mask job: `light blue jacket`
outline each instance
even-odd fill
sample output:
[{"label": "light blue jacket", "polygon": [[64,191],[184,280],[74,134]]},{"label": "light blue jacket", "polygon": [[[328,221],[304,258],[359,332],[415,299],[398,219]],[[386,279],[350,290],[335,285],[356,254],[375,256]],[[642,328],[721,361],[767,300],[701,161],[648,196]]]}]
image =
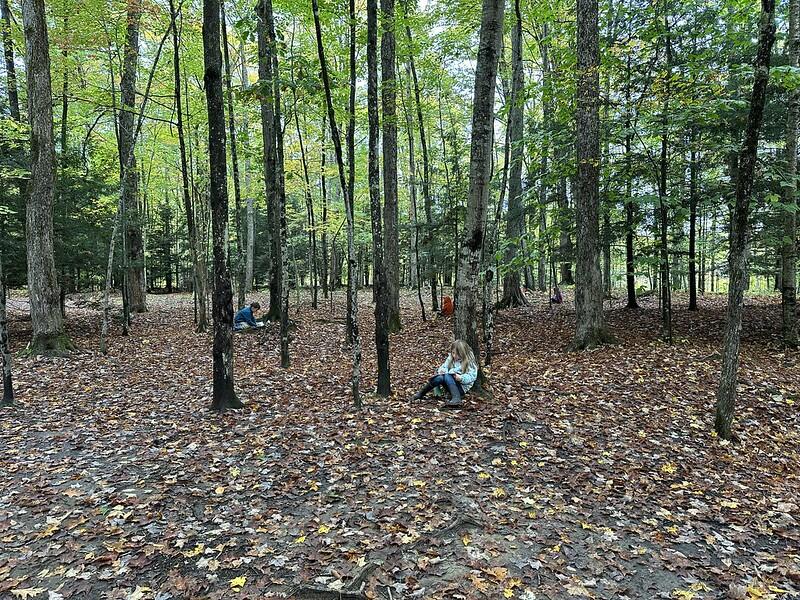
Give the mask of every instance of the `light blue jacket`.
[{"label": "light blue jacket", "polygon": [[469,391],[473,385],[477,377],[478,371],[477,366],[473,364],[469,369],[465,372],[460,361],[453,361],[452,356],[449,354],[444,363],[438,368],[438,373],[443,374],[455,374],[457,373],[461,375],[461,379],[460,383],[465,393]]}]

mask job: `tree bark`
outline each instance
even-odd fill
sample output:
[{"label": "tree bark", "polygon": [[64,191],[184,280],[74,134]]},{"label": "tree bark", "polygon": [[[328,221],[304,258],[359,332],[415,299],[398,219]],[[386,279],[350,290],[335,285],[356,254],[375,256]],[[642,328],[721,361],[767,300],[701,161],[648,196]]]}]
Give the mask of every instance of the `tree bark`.
[{"label": "tree bark", "polygon": [[632,144],[633,136],[631,131],[632,125],[631,114],[632,110],[631,93],[631,56],[628,52],[626,67],[625,110],[625,128],[626,132],[624,145],[626,194],[625,199],[626,233],[625,243],[626,249],[626,280],[627,302],[626,309],[635,309],[639,308],[636,296],[634,236],[636,207],[633,198],[633,169]]},{"label": "tree bark", "polygon": [[214,287],[212,299],[212,308],[214,331],[213,354],[213,389],[212,410],[223,411],[229,408],[239,408],[243,406],[235,393],[232,337],[233,315],[233,299],[228,252],[228,204],[225,117],[222,87],[222,58],[220,50],[220,0],[203,0],[203,11],[204,81],[209,129],[208,138],[214,272]]},{"label": "tree bark", "polygon": [[388,326],[391,332],[399,331],[401,327],[399,303],[400,272],[399,265],[399,232],[397,166],[397,108],[395,14],[395,0],[381,0],[381,78],[383,150],[383,216],[385,228],[384,254],[389,302]]},{"label": "tree bark", "polygon": [[[522,58],[522,23],[520,0],[514,0],[515,20],[511,35],[512,39],[512,85],[510,103],[509,132],[510,154],[508,194],[508,206],[506,226],[506,238],[509,243],[505,252],[504,261],[508,265],[515,260],[523,242],[522,237],[525,231],[525,208],[522,201],[522,184],[524,117],[524,76]],[[505,308],[526,305],[527,301],[522,293],[520,281],[520,270],[514,267],[508,268],[503,279],[503,296],[499,304]]]},{"label": "tree bark", "polygon": [[[244,290],[246,295],[252,291],[254,274],[255,230],[255,206],[251,191],[251,178],[250,155],[246,152],[244,170],[244,193],[246,209],[246,233]],[[244,39],[240,39],[241,74],[242,90],[249,90],[249,79]],[[244,109],[242,127],[244,143],[248,143],[250,139],[248,111]]]},{"label": "tree bark", "polygon": [[604,323],[602,280],[599,261],[599,184],[600,162],[599,131],[599,51],[598,0],[577,0],[577,42],[578,64],[577,99],[577,159],[578,169],[576,202],[577,250],[575,300],[577,324],[575,336],[568,349],[575,351],[590,348],[612,341]]},{"label": "tree bark", "polygon": [[327,185],[326,164],[326,154],[327,152],[326,143],[327,116],[323,113],[321,136],[320,182],[322,202],[322,231],[321,236],[322,270],[321,279],[323,294],[324,298],[328,298],[329,290],[329,267],[327,234],[328,220]]},{"label": "tree bark", "polygon": [[243,235],[241,219],[242,209],[242,197],[233,102],[232,80],[231,75],[229,49],[225,11],[225,0],[220,0],[222,41],[224,65],[224,73],[226,93],[229,136],[230,140],[232,176],[234,187],[234,222],[236,230],[236,246],[237,254],[235,263],[237,276],[237,306],[245,306],[245,250],[242,241]]},{"label": "tree bark", "polygon": [[[316,42],[324,87],[328,117],[338,170],[341,190],[345,203],[345,210],[347,222],[349,286],[353,286],[352,293],[349,298],[352,334],[353,366],[351,382],[354,403],[357,408],[361,408],[360,388],[361,368],[361,350],[358,323],[358,301],[354,278],[356,267],[356,262],[354,242],[354,217],[352,197],[346,179],[340,134],[336,122],[328,71],[324,53],[318,3],[317,0],[312,0],[312,5],[316,37]],[[351,24],[354,30],[354,23],[353,19],[354,7],[353,0],[351,0]],[[354,91],[351,86],[351,100],[354,101],[353,95]],[[351,52],[351,61],[354,61],[354,52]],[[351,173],[354,166],[351,162]]]},{"label": "tree bark", "polygon": [[269,307],[263,319],[274,322],[280,318],[280,242],[277,204],[278,200],[276,163],[277,159],[275,123],[275,103],[273,79],[274,75],[270,48],[265,4],[265,0],[260,0],[257,6],[257,28],[258,48],[259,90],[263,147],[263,167],[267,213],[267,223],[269,254]]},{"label": "tree bark", "polygon": [[729,267],[730,279],[728,297],[727,319],[724,333],[721,377],[717,393],[715,427],[717,434],[724,439],[733,439],[732,427],[735,401],[743,307],[743,296],[747,281],[747,263],[749,248],[749,217],[759,135],[762,122],[769,74],[771,51],[775,38],[775,0],[762,0],[757,54],[754,65],[754,80],[749,112],[738,162],[735,195],[735,204],[731,221]]},{"label": "tree bark", "polygon": [[669,105],[671,93],[672,58],[671,33],[668,18],[667,4],[669,0],[664,0],[665,60],[666,73],[663,105],[661,119],[661,148],[659,166],[659,179],[658,184],[659,200],[657,220],[659,224],[660,234],[660,283],[661,299],[662,333],[668,342],[672,344],[672,316],[670,272],[668,238],[669,212],[669,201],[667,193],[668,175],[668,164]]},{"label": "tree bark", "polygon": [[280,330],[281,364],[282,368],[288,368],[290,360],[289,349],[289,308],[288,301],[289,293],[286,207],[283,128],[281,114],[280,78],[279,74],[278,49],[272,0],[263,0],[264,14],[266,19],[268,42],[272,64],[274,108],[273,112],[275,137],[276,201],[276,214],[278,221],[278,242],[275,246],[277,251],[276,258],[279,270],[279,277],[278,284],[280,304],[279,318],[280,322]]},{"label": "tree bark", "polygon": [[26,229],[30,306],[33,334],[28,350],[32,354],[62,355],[73,347],[65,332],[59,301],[59,289],[54,260],[53,225],[53,207],[55,176],[55,164],[50,64],[44,0],[23,0],[22,7],[26,51],[28,110],[30,125],[31,169],[26,212]]},{"label": "tree bark", "polygon": [[[470,177],[467,212],[463,238],[460,244],[458,270],[456,278],[454,333],[456,339],[461,339],[470,345],[480,366],[480,340],[478,328],[479,267],[485,235],[484,227],[489,197],[490,187],[494,118],[494,100],[503,29],[504,0],[483,0],[481,24],[474,90],[470,160]],[[476,382],[477,389],[481,390],[481,377]]]},{"label": "tree bark", "polygon": [[[782,259],[781,287],[782,299],[782,324],[784,345],[791,348],[799,346],[796,300],[797,282],[796,278],[797,262],[796,251],[797,245],[797,193],[798,187],[795,181],[797,174],[797,134],[800,117],[800,90],[796,89],[790,93],[787,122],[786,141],[787,167],[787,178],[790,184],[784,191],[783,240],[781,255]],[[797,68],[800,60],[800,0],[789,0],[789,35],[788,46],[791,66]]]},{"label": "tree bark", "polygon": [[[386,253],[383,245],[380,192],[379,148],[380,126],[379,120],[378,91],[377,43],[378,33],[378,11],[377,0],[367,0],[367,65],[369,136],[369,163],[368,168],[370,205],[371,209],[372,243],[375,298],[375,339],[378,368],[377,394],[387,397],[391,394],[389,359],[389,338],[390,298],[386,264],[384,260],[389,252],[390,242],[387,230]],[[384,71],[384,126],[388,116],[386,110],[386,71]],[[394,85],[394,60],[390,63],[392,78],[388,85]],[[386,212],[386,226],[388,231],[391,216]],[[394,183],[396,197],[396,153],[394,157],[395,179]],[[384,138],[384,169],[386,166],[386,142]],[[394,129],[396,152],[396,123]],[[387,35],[384,25],[384,42]]]},{"label": "tree bark", "polygon": [[129,310],[138,313],[146,311],[146,284],[144,270],[144,242],[142,232],[142,223],[138,198],[139,181],[135,154],[134,117],[136,113],[136,91],[137,69],[139,54],[139,30],[142,12],[141,0],[127,0],[127,23],[123,62],[123,69],[120,87],[122,106],[119,115],[119,148],[121,172],[120,177],[123,183],[124,207],[123,214],[126,260],[125,292]]}]

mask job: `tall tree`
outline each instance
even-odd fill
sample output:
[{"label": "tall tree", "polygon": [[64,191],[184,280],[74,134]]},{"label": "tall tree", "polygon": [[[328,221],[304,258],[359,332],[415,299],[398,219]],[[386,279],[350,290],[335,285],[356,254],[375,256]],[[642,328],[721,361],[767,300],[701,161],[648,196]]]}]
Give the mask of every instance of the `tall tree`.
[{"label": "tall tree", "polygon": [[245,306],[245,264],[246,260],[243,239],[244,235],[241,222],[242,210],[242,199],[241,184],[235,122],[229,48],[225,10],[225,0],[220,0],[222,35],[222,42],[224,65],[224,73],[227,109],[232,175],[234,187],[234,208],[236,235],[236,246],[237,254],[235,263],[237,276],[237,306]]},{"label": "tall tree", "polygon": [[[255,207],[250,184],[251,173],[250,162],[250,154],[246,152],[244,169],[245,173],[244,188],[246,211],[246,226],[245,267],[245,293],[249,293],[252,289],[254,274],[255,236]],[[249,79],[244,37],[240,41],[241,75],[241,81],[242,89],[246,91],[249,87]],[[243,122],[242,127],[244,143],[249,142],[249,126],[248,113],[246,109],[243,113]]]},{"label": "tall tree", "polygon": [[0,28],[2,28],[2,42],[3,42],[9,105],[11,117],[16,121],[21,121],[19,103],[13,40],[11,33],[11,13],[8,0],[0,0]]},{"label": "tall tree", "polygon": [[716,398],[715,430],[724,440],[733,438],[732,426],[735,403],[744,292],[748,280],[747,264],[750,236],[749,217],[754,175],[757,157],[757,147],[763,117],[770,66],[771,51],[775,38],[775,0],[762,0],[757,53],[754,64],[754,79],[749,111],[742,144],[739,154],[735,193],[735,203],[731,220],[729,267],[730,275],[726,327],[724,332],[721,376]]},{"label": "tall tree", "polygon": [[698,192],[698,176],[699,164],[697,148],[697,134],[696,127],[692,126],[690,134],[690,175],[689,190],[690,212],[689,243],[689,310],[698,310],[697,303],[697,265],[696,252],[697,226]]},{"label": "tall tree", "polygon": [[8,326],[6,306],[6,299],[7,293],[3,268],[3,254],[0,250],[0,361],[2,361],[3,372],[2,376],[3,382],[3,396],[0,402],[0,406],[5,406],[13,404],[14,398],[12,375],[12,358],[9,343]]},{"label": "tall tree", "polygon": [[[512,30],[512,86],[511,91],[509,125],[510,157],[508,191],[508,208],[506,220],[506,235],[508,244],[505,253],[504,259],[508,266],[516,259],[525,229],[525,210],[522,195],[522,184],[524,116],[524,75],[522,59],[522,18],[519,0],[514,0],[515,21]],[[505,307],[520,306],[528,303],[521,291],[519,268],[508,267],[503,279],[503,296],[499,305]]]},{"label": "tall tree", "polygon": [[136,115],[136,85],[139,54],[139,34],[142,11],[142,0],[127,0],[127,21],[123,63],[123,69],[120,87],[122,107],[119,116],[119,149],[121,170],[120,175],[124,188],[124,208],[123,212],[127,268],[126,277],[126,297],[131,312],[145,312],[147,308],[146,303],[146,286],[143,223],[138,191],[139,178],[135,156],[134,116]]},{"label": "tall tree", "polygon": [[33,334],[29,349],[32,354],[63,354],[73,347],[65,332],[59,301],[59,290],[54,259],[53,224],[53,206],[55,175],[52,99],[48,34],[43,0],[23,0],[22,5],[23,23],[26,51],[26,72],[29,120],[30,124],[31,174],[28,190],[26,223],[28,278]]},{"label": "tall tree", "polygon": [[454,324],[454,334],[456,338],[466,341],[472,348],[480,365],[480,339],[478,331],[479,270],[482,251],[485,240],[485,224],[490,189],[494,116],[494,103],[496,82],[503,30],[504,0],[483,0],[481,25],[476,70],[473,102],[469,192],[465,227],[459,250],[459,259],[456,283],[456,306]]},{"label": "tall tree", "polygon": [[570,350],[583,350],[611,340],[604,323],[602,278],[599,261],[600,250],[599,229],[599,184],[600,162],[599,133],[599,49],[598,0],[577,0],[577,51],[578,55],[577,106],[577,161],[578,169],[576,205],[577,249],[575,300],[577,322],[575,336],[570,345]]},{"label": "tall tree", "polygon": [[274,245],[276,252],[274,256],[279,274],[277,284],[279,292],[280,310],[279,309],[280,332],[281,366],[286,369],[289,365],[289,311],[288,298],[289,294],[287,242],[288,236],[286,216],[285,174],[284,163],[284,142],[283,133],[281,92],[278,57],[278,48],[272,0],[264,0],[263,4],[267,27],[268,43],[272,65],[272,80],[274,104],[273,114],[275,139],[276,199],[275,211],[277,220],[278,243]]},{"label": "tall tree", "polygon": [[438,279],[433,248],[433,232],[432,201],[430,189],[431,172],[428,145],[423,114],[419,82],[415,65],[411,29],[407,21],[406,30],[409,47],[409,64],[413,85],[423,164],[423,173],[422,188],[426,227],[423,239],[427,259],[426,266],[426,272],[431,288],[431,305],[434,312],[439,311],[437,284]]},{"label": "tall tree", "polygon": [[[782,259],[782,319],[784,344],[788,347],[798,347],[798,330],[796,300],[797,281],[796,277],[797,263],[796,255],[797,235],[797,196],[798,186],[796,181],[797,173],[797,147],[798,125],[800,118],[800,88],[790,91],[786,133],[787,178],[790,184],[784,189],[784,201]],[[790,65],[796,69],[799,65],[800,55],[800,0],[789,0],[789,34],[788,45]]]},{"label": "tall tree", "polygon": [[[369,162],[368,169],[373,245],[373,281],[376,289],[375,300],[375,339],[378,367],[378,380],[377,391],[379,395],[387,397],[391,394],[389,359],[389,323],[390,301],[387,283],[387,272],[384,259],[389,255],[389,221],[386,221],[387,233],[387,243],[385,253],[383,244],[380,197],[379,145],[380,127],[378,109],[378,72],[377,63],[378,11],[377,0],[367,0],[368,117],[369,121]],[[386,149],[384,145],[384,161],[386,157]],[[384,111],[384,124],[387,117]]]},{"label": "tall tree", "polygon": [[203,11],[204,81],[209,129],[208,138],[210,177],[210,195],[212,223],[214,288],[212,298],[212,310],[214,330],[213,354],[213,389],[212,410],[222,411],[228,408],[239,408],[243,406],[235,394],[234,383],[232,334],[233,318],[233,299],[228,252],[228,208],[225,118],[222,87],[222,56],[220,50],[220,0],[203,0]]},{"label": "tall tree", "polygon": [[398,331],[401,326],[399,303],[400,271],[399,264],[399,226],[397,164],[397,96],[396,71],[395,0],[381,0],[381,24],[382,28],[381,47],[381,88],[383,116],[382,126],[383,132],[383,171],[384,197],[383,214],[385,229],[385,268],[388,286],[389,302],[389,327],[391,331]]},{"label": "tall tree", "polygon": [[[348,269],[348,286],[353,288],[348,300],[350,306],[353,360],[351,383],[354,404],[357,408],[361,407],[360,389],[361,367],[361,349],[358,322],[358,301],[355,283],[356,260],[354,238],[354,213],[352,209],[353,200],[345,175],[345,171],[341,140],[335,117],[330,81],[324,50],[319,13],[318,0],[312,0],[312,5],[315,28],[316,42],[326,101],[328,120],[335,153],[341,190],[344,199],[347,225]],[[354,2],[350,0],[351,12],[351,38],[354,26]],[[351,64],[353,60],[353,51],[351,45]],[[351,91],[351,104],[353,97]],[[355,165],[351,164],[351,170]]]},{"label": "tall tree", "polygon": [[190,192],[189,166],[187,161],[186,138],[184,129],[183,108],[181,93],[180,49],[177,16],[174,0],[170,0],[170,11],[172,23],[174,84],[174,91],[177,121],[176,125],[180,152],[181,175],[183,207],[185,211],[193,273],[193,287],[198,304],[197,317],[197,332],[205,332],[207,328],[206,287],[206,274],[205,253],[201,251],[195,219],[195,211]]}]

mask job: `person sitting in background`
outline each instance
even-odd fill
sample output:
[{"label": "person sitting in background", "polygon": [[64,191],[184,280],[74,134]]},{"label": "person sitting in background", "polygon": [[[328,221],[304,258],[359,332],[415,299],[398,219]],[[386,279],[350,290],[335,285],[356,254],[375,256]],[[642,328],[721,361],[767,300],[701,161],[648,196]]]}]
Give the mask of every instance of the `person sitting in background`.
[{"label": "person sitting in background", "polygon": [[242,329],[260,327],[264,325],[256,321],[255,315],[261,308],[259,302],[252,302],[251,304],[240,309],[236,314],[234,318],[234,329],[238,330]]},{"label": "person sitting in background", "polygon": [[560,304],[563,303],[563,297],[561,292],[558,286],[555,286],[554,291],[554,293],[551,299],[552,303],[556,304]]}]

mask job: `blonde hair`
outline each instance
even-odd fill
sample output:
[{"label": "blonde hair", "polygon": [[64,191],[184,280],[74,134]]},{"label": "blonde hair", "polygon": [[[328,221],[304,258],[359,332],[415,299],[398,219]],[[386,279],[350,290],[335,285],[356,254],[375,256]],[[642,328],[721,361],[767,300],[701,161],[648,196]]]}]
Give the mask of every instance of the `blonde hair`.
[{"label": "blonde hair", "polygon": [[451,343],[450,352],[455,351],[457,357],[465,370],[469,370],[473,366],[477,367],[477,362],[474,354],[470,346],[462,340],[456,340]]}]

